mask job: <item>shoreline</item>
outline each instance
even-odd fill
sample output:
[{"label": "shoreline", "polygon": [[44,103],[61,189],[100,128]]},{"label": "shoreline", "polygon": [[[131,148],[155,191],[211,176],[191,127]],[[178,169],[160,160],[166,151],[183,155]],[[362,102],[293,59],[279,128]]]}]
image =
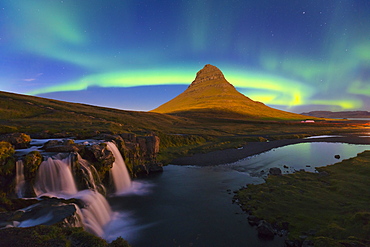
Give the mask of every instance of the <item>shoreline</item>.
[{"label": "shoreline", "polygon": [[370,145],[370,137],[361,137],[357,134],[341,134],[343,135],[332,137],[313,138],[305,139],[288,139],[278,140],[266,142],[250,142],[240,148],[227,149],[214,151],[207,153],[199,153],[189,156],[177,158],[170,162],[170,164],[175,165],[211,166],[232,163],[242,159],[269,151],[273,149],[281,147],[300,143],[319,142],[332,142],[353,144],[362,145]]}]

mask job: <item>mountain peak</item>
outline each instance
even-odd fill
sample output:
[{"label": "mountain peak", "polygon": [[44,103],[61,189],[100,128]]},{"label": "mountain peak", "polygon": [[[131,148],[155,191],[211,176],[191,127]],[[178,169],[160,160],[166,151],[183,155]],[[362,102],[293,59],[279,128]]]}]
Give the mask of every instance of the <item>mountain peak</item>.
[{"label": "mountain peak", "polygon": [[201,83],[204,82],[209,81],[220,80],[224,82],[228,83],[225,78],[223,74],[220,69],[219,69],[215,66],[208,64],[207,64],[202,69],[197,72],[196,77],[192,83],[191,83],[190,87]]}]

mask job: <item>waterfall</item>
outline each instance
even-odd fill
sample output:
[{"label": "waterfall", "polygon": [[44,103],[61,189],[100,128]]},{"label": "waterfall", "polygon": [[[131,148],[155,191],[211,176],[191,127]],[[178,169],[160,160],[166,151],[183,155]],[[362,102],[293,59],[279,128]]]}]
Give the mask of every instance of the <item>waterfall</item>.
[{"label": "waterfall", "polygon": [[45,193],[55,193],[65,195],[72,195],[77,193],[77,188],[71,171],[70,156],[62,160],[57,159],[53,159],[49,157],[47,160],[42,162],[38,170],[34,187],[37,195],[38,196]]},{"label": "waterfall", "polygon": [[23,198],[24,194],[24,186],[25,182],[24,175],[24,165],[22,160],[18,160],[17,162],[16,160],[16,182],[15,193],[17,194],[18,198]]},{"label": "waterfall", "polygon": [[115,144],[111,142],[107,142],[107,147],[113,154],[115,158],[115,162],[113,164],[111,171],[112,176],[116,191],[117,194],[124,192],[131,187],[131,180],[124,161],[118,149]]},{"label": "waterfall", "polygon": [[[46,193],[67,199],[74,198],[80,199],[85,204],[82,208],[77,210],[77,214],[79,215],[86,230],[98,236],[103,236],[104,231],[103,228],[111,219],[112,211],[105,197],[93,190],[83,190],[78,192],[76,186],[71,169],[71,160],[70,156],[64,159],[60,155],[53,158],[55,159],[49,157],[47,160],[42,162],[38,170],[35,183],[35,191],[38,196],[42,195]],[[87,178],[95,190],[97,186],[94,179],[94,171],[96,174],[96,169],[78,155],[78,159]],[[49,217],[44,215],[41,220],[45,220]],[[40,218],[35,221],[39,222]]]},{"label": "waterfall", "polygon": [[101,237],[103,236],[104,232],[103,228],[111,220],[112,212],[110,207],[106,199],[100,193],[90,190],[84,190],[79,192],[72,197],[79,199],[83,201],[85,205],[81,210],[82,214],[82,221],[84,226],[87,231]]}]

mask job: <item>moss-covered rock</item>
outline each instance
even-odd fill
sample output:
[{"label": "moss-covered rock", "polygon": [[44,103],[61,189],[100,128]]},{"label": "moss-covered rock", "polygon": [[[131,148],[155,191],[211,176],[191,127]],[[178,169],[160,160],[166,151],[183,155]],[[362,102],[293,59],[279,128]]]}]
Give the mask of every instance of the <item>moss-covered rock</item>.
[{"label": "moss-covered rock", "polygon": [[15,151],[12,145],[8,142],[1,141],[0,144],[0,189],[1,189],[7,194],[14,190],[15,186],[14,182],[15,172],[15,159],[13,155]]},{"label": "moss-covered rock", "polygon": [[12,157],[15,152],[15,151],[11,143],[3,141],[0,141],[0,165],[4,165],[3,164],[8,158]]},{"label": "moss-covered rock", "polygon": [[33,181],[36,176],[38,168],[43,160],[43,157],[40,152],[36,151],[32,151],[23,157],[24,167],[24,175],[26,180]]},{"label": "moss-covered rock", "polygon": [[0,136],[0,141],[5,141],[11,143],[16,149],[20,149],[29,147],[31,140],[30,136],[26,134],[22,133],[12,133],[10,134],[5,134]]},{"label": "moss-covered rock", "polygon": [[121,237],[118,237],[117,239],[111,242],[108,246],[111,247],[130,247],[129,243]]}]

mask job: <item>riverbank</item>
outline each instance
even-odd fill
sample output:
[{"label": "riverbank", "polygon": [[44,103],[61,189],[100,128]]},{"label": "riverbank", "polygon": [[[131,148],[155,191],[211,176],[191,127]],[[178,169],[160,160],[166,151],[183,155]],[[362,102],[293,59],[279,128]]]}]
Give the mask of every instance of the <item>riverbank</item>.
[{"label": "riverbank", "polygon": [[319,173],[311,173],[303,171],[281,176],[270,176],[266,179],[266,183],[256,185],[248,184],[246,188],[239,190],[236,196],[241,207],[256,218],[266,220],[277,228],[288,230],[289,246],[301,246],[302,242],[306,242],[306,246],[370,246],[370,230],[369,226],[370,216],[369,206],[370,201],[369,197],[370,185],[368,178],[370,174],[370,151],[365,151],[356,157],[325,167],[316,168]]},{"label": "riverbank", "polygon": [[177,158],[172,161],[171,164],[178,165],[185,165],[206,166],[219,165],[223,164],[232,163],[244,158],[262,153],[276,148],[299,143],[316,142],[332,142],[354,144],[370,144],[370,137],[361,137],[357,134],[341,134],[330,137],[328,136],[324,136],[316,138],[294,139],[289,139],[277,140],[266,142],[250,142],[243,146],[239,148],[227,149],[223,150],[219,150],[206,153],[198,153],[191,156]]}]

